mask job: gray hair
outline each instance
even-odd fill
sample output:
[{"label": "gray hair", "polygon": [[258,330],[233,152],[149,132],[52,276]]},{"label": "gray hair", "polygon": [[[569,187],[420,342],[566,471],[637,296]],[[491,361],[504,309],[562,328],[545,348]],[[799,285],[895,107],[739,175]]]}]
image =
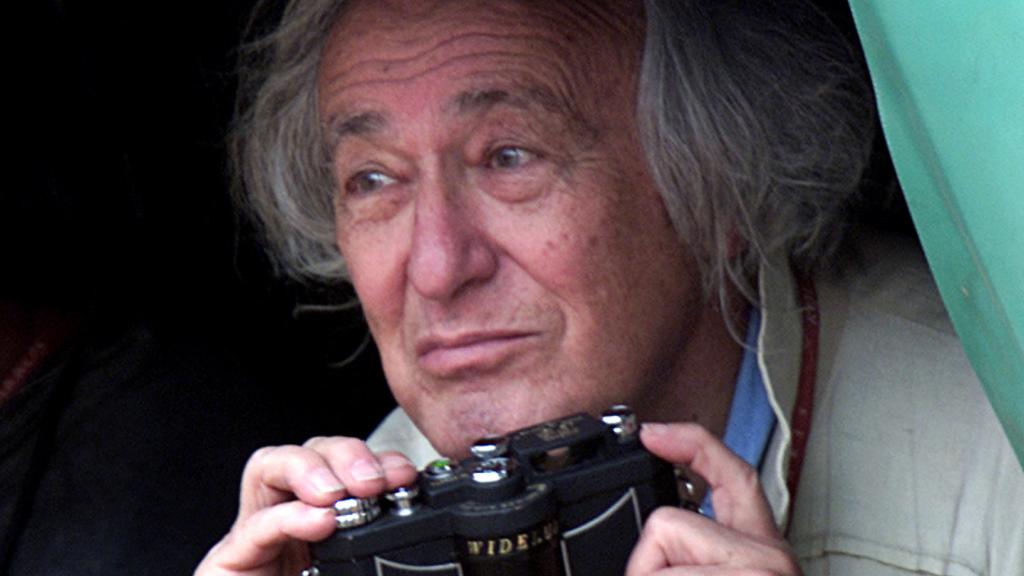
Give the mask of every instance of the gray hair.
[{"label": "gray hair", "polygon": [[[279,25],[269,34],[243,47],[239,69],[239,93],[235,124],[229,141],[235,201],[251,215],[268,243],[269,253],[278,271],[298,279],[332,282],[346,279],[347,271],[335,244],[334,185],[318,112],[317,77],[321,54],[342,2],[338,0],[294,0],[286,7]],[[257,26],[266,2],[257,6],[250,28]]]},{"label": "gray hair", "polygon": [[[679,236],[696,249],[706,290],[723,300],[732,285],[750,302],[758,300],[752,283],[758,266],[771,254],[784,250],[799,269],[810,270],[829,257],[842,237],[846,210],[866,165],[873,131],[871,97],[852,52],[828,20],[815,10],[795,3],[645,0],[646,34],[637,101],[638,123],[646,156]],[[278,270],[296,278],[331,282],[345,279],[347,272],[335,244],[334,185],[318,116],[316,81],[321,54],[333,22],[339,15],[343,0],[294,0],[286,9],[279,27],[245,49],[240,81],[239,113],[231,141],[237,200],[250,211],[265,237]]]},{"label": "gray hair", "polygon": [[759,265],[767,263],[770,255],[784,252],[799,271],[808,271],[822,264],[837,249],[845,228],[847,212],[868,161],[873,134],[873,101],[852,50],[829,20],[811,6],[795,2],[659,1],[645,1],[647,27],[637,106],[641,138],[651,169],[677,233],[699,251],[705,287],[724,297],[727,284],[737,287],[749,302],[758,300],[751,281]]}]

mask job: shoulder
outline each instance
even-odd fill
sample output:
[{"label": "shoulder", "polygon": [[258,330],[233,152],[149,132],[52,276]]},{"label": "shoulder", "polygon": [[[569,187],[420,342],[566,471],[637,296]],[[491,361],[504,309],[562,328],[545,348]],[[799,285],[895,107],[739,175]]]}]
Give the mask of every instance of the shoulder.
[{"label": "shoulder", "polygon": [[828,560],[826,569],[837,573],[838,565],[854,561],[862,572],[866,562],[914,571],[975,574],[1019,573],[1024,563],[1024,474],[958,341],[919,249],[911,242],[888,238],[863,242],[859,258],[842,275],[819,281],[821,332],[818,385],[808,454],[794,515],[793,542],[803,556],[850,556],[860,560]]},{"label": "shoulder", "polygon": [[[957,399],[970,402],[978,399],[978,383],[948,317],[925,260],[918,246],[909,239],[893,237],[874,237],[859,244],[856,254],[844,262],[841,272],[823,275],[817,280],[821,313],[821,340],[819,382],[825,392],[832,392],[836,386],[848,385],[852,382],[875,389],[879,402],[891,404],[900,390],[908,392],[942,391]],[[904,382],[902,386],[894,387],[889,384],[894,381]],[[934,407],[935,402],[924,402],[922,406]],[[931,395],[916,400],[932,399]]]}]

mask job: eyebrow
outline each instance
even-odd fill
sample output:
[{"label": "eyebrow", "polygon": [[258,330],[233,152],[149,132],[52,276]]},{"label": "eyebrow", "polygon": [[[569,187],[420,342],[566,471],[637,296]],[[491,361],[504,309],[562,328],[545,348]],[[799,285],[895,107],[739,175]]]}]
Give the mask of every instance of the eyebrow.
[{"label": "eyebrow", "polygon": [[327,136],[327,141],[330,148],[334,148],[344,139],[353,136],[359,136],[382,131],[388,123],[386,116],[378,112],[366,112],[347,117],[334,117],[328,121]]},{"label": "eyebrow", "polygon": [[495,89],[473,90],[461,93],[452,99],[452,103],[447,108],[450,112],[461,115],[486,111],[498,105],[508,105],[514,108],[527,110],[539,107],[548,113],[564,116],[568,118],[573,116],[563,102],[547,89],[536,87],[531,87],[514,93],[503,89]]},{"label": "eyebrow", "polygon": [[495,89],[472,90],[457,94],[446,108],[448,112],[460,115],[485,113],[496,106],[502,105],[525,111],[540,110],[552,121],[563,127],[584,142],[593,140],[600,131],[581,114],[572,99],[561,97],[546,86],[528,85],[515,90]]}]

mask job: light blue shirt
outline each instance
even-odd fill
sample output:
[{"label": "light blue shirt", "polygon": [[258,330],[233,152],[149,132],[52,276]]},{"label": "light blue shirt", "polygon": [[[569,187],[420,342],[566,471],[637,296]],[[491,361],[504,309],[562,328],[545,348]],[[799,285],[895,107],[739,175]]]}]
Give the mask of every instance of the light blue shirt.
[{"label": "light blue shirt", "polygon": [[[737,379],[733,398],[723,440],[726,446],[755,468],[759,469],[776,420],[762,378],[757,359],[757,341],[760,328],[761,316],[758,308],[752,308],[750,314],[745,342],[745,349]],[[701,505],[701,512],[711,518],[715,518],[709,491]]]}]

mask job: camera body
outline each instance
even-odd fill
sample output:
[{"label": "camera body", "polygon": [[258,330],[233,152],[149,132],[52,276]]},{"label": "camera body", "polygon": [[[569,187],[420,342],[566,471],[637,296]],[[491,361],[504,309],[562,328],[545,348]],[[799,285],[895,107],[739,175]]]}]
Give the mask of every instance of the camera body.
[{"label": "camera body", "polygon": [[415,484],[384,495],[386,500],[349,498],[336,503],[339,529],[330,538],[312,546],[313,566],[303,574],[326,576],[397,576],[401,575],[472,576],[478,575],[621,576],[647,516],[658,506],[681,504],[675,472],[670,464],[649,454],[639,442],[635,415],[625,406],[614,406],[597,419],[583,413],[539,424],[499,437],[480,439],[471,449],[473,456],[458,463],[439,459],[423,469]]}]

